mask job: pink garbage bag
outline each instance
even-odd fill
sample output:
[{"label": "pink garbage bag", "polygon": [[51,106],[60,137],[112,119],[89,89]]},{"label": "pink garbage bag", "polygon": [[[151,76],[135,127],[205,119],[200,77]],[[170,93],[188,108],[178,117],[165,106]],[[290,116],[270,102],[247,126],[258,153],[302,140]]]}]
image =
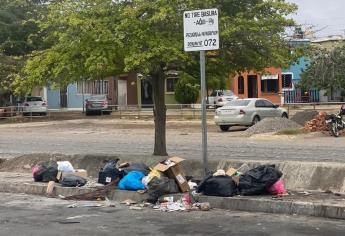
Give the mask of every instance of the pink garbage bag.
[{"label": "pink garbage bag", "polygon": [[286,194],[287,192],[285,188],[284,183],[282,179],[280,179],[270,187],[267,190],[270,194],[275,195],[279,195]]}]

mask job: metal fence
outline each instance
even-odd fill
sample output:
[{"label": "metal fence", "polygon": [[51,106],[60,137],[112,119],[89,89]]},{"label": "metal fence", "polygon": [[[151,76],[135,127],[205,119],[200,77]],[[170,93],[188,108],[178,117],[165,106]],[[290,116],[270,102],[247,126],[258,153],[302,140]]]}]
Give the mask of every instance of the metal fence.
[{"label": "metal fence", "polygon": [[[39,114],[28,112],[24,112],[24,107],[20,106],[11,106],[9,107],[0,107],[0,120],[11,120],[16,121],[20,120],[31,121],[45,119],[82,119],[87,117],[82,109],[73,110],[63,109],[48,109],[45,116],[40,116]],[[153,105],[132,105],[124,106],[112,105],[108,107],[111,111],[111,117],[106,112],[95,113],[95,115],[100,115],[101,118],[115,117],[115,118],[152,119],[153,117]],[[190,120],[197,119],[201,119],[201,104],[166,104],[166,115],[168,119],[185,119]],[[313,103],[292,103],[284,104],[283,107],[287,109],[290,117],[300,111],[309,110],[325,111],[326,113],[337,112],[344,103],[336,103],[332,102],[324,103],[315,102]],[[213,119],[215,108],[210,106],[207,110],[207,115],[208,119]]]},{"label": "metal fence", "polygon": [[[10,106],[8,107],[0,107],[0,119],[18,120],[19,119],[30,120],[30,121],[44,118],[47,119],[51,119],[60,118],[65,116],[71,118],[82,118],[86,115],[82,108],[76,109],[47,109],[47,113],[43,116],[39,113],[25,111],[25,107],[21,106]],[[105,118],[110,116],[107,111],[111,110],[111,117],[124,118],[133,118],[137,119],[142,118],[153,118],[153,105],[129,105],[125,106],[113,105],[109,105],[108,110],[104,112],[97,112],[91,113],[95,115],[100,115]],[[167,118],[196,119],[200,119],[201,115],[201,104],[166,104],[166,111]],[[214,116],[215,108],[211,107],[207,109],[207,116],[210,118]]]},{"label": "metal fence", "polygon": [[305,103],[311,103],[320,102],[320,94],[318,90],[315,90],[303,91],[300,89],[295,89],[297,90],[289,91],[285,91],[283,92],[284,102],[286,104]]}]

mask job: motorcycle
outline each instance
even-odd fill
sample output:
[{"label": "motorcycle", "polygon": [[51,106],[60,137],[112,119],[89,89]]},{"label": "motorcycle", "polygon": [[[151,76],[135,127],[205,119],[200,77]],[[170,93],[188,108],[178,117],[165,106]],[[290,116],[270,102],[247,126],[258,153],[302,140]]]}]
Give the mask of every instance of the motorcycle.
[{"label": "motorcycle", "polygon": [[330,130],[333,136],[335,137],[339,137],[340,133],[340,131],[345,129],[345,122],[343,121],[343,117],[345,114],[345,105],[342,105],[342,106],[339,112],[336,114],[329,115],[326,119],[326,124],[329,124],[330,126]]}]

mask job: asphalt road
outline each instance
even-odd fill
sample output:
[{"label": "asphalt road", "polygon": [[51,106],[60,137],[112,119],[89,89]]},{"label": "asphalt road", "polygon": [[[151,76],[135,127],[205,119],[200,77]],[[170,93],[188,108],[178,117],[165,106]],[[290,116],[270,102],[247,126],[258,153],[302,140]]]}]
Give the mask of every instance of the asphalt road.
[{"label": "asphalt road", "polygon": [[[57,121],[15,124],[0,124],[0,157],[9,157],[23,154],[38,153],[88,154],[110,154],[147,155],[152,154],[154,135],[153,122],[149,121],[110,119],[105,120],[89,119],[87,120]],[[328,136],[309,135],[296,137],[276,136],[263,136],[251,138],[241,137],[241,129],[229,132],[221,132],[210,122],[209,127],[208,146],[210,159],[242,159],[319,161],[344,161],[345,137],[335,138]],[[200,122],[192,121],[168,122],[167,137],[168,151],[170,155],[177,155],[187,158],[201,158],[201,135]]]},{"label": "asphalt road", "polygon": [[261,236],[277,235],[282,236],[323,235],[334,236],[343,235],[345,230],[345,222],[341,220],[335,220],[319,218],[242,212],[235,212],[216,210],[205,212],[176,212],[166,213],[146,208],[142,210],[131,210],[126,206],[115,203],[115,207],[83,207],[84,203],[79,201],[77,208],[67,208],[72,202],[35,196],[8,194],[0,193],[0,235],[32,236],[75,235],[81,235],[85,236],[98,235],[203,235]]}]

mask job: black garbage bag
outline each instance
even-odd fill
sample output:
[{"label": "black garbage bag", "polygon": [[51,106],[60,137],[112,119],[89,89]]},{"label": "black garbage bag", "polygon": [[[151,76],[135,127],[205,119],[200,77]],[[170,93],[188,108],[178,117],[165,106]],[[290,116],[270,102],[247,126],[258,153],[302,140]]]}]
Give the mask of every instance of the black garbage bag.
[{"label": "black garbage bag", "polygon": [[71,176],[67,176],[63,177],[63,178],[60,183],[61,183],[62,187],[79,187],[83,186],[87,183],[86,179],[82,178],[82,177],[70,175]]},{"label": "black garbage bag", "polygon": [[236,184],[232,178],[233,177],[227,176],[214,176],[210,174],[200,183],[197,189],[197,192],[209,196],[230,197],[238,194],[238,190]]},{"label": "black garbage bag", "polygon": [[136,171],[138,171],[143,173],[146,177],[149,173],[150,171],[150,169],[146,164],[142,163],[132,163],[127,167],[123,168],[123,170],[126,176],[129,172]]},{"label": "black garbage bag", "polygon": [[110,183],[118,178],[121,179],[124,175],[124,173],[117,168],[116,165],[118,161],[118,159],[114,161],[108,161],[105,165],[99,172],[98,179],[98,183],[104,184],[105,185]]},{"label": "black garbage bag", "polygon": [[160,197],[166,194],[178,193],[179,191],[178,187],[174,179],[170,179],[166,177],[162,177],[158,178],[159,177],[154,177],[148,184],[147,189],[148,187],[148,192],[149,196],[147,200],[147,201],[152,203],[156,203],[159,198]]},{"label": "black garbage bag", "polygon": [[33,175],[35,182],[42,182],[57,181],[58,167],[58,166],[57,162],[53,161],[49,162],[51,163],[46,164],[42,164],[37,166],[37,170],[33,173]]},{"label": "black garbage bag", "polygon": [[243,175],[241,175],[239,182],[239,190],[241,195],[258,195],[265,194],[267,193],[267,189],[280,179],[282,175],[282,172],[275,168],[275,165],[262,165],[248,171]]}]

